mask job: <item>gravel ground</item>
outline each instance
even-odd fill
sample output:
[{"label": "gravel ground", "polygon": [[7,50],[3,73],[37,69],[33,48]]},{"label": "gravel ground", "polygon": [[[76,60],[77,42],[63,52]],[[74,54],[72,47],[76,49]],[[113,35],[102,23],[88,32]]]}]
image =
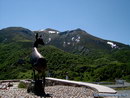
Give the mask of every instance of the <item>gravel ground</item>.
[{"label": "gravel ground", "polygon": [[[57,85],[59,86],[51,86],[45,87],[45,91],[47,94],[51,94],[52,97],[45,97],[48,98],[93,98],[93,95],[94,91],[90,89],[82,87],[77,87],[67,86],[63,86]],[[33,94],[27,93],[26,89],[18,89],[17,87],[18,83],[15,83],[13,87],[9,88],[6,90],[0,90],[0,98],[42,98],[39,96],[37,96]]]},{"label": "gravel ground", "polygon": [[93,95],[94,91],[93,91],[90,89],[89,89],[82,87],[78,87],[64,86],[54,86],[52,87],[47,87],[45,91],[46,91],[46,93],[52,94],[53,98],[89,98],[87,97],[92,98],[93,98]]}]

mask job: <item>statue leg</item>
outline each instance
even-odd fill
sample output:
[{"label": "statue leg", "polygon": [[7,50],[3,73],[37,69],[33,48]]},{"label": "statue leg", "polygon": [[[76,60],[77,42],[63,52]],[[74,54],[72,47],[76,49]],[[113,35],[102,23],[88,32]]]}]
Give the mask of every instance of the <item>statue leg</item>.
[{"label": "statue leg", "polygon": [[45,94],[45,73],[42,73],[42,77],[43,85],[43,90]]},{"label": "statue leg", "polygon": [[35,71],[33,68],[33,76],[34,82],[36,80]]}]

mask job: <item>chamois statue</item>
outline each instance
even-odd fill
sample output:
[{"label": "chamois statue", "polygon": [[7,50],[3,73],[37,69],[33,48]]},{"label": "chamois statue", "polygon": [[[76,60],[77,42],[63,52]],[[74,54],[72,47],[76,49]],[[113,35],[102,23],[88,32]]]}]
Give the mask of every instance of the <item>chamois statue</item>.
[{"label": "chamois statue", "polygon": [[[36,37],[36,39],[33,46],[33,52],[32,50],[31,60],[33,71],[33,77],[34,83],[34,87],[32,92],[33,92],[38,95],[46,95],[45,93],[45,89],[44,91],[45,87],[45,71],[47,67],[47,62],[45,58],[38,52],[38,48],[37,50],[39,44],[44,45],[44,43],[42,37],[43,36],[38,37],[38,32],[35,37]],[[37,74],[34,72],[37,71]],[[30,90],[29,91],[30,93]]]},{"label": "chamois statue", "polygon": [[[36,35],[36,41],[34,42],[32,56],[31,57],[31,61],[34,73],[35,73],[35,70],[38,71],[38,74],[43,74],[45,71],[47,67],[47,62],[45,58],[38,52],[37,47],[38,49],[38,44],[44,45],[44,43],[42,37],[43,36],[38,37],[38,32]],[[34,78],[35,78],[35,77],[34,76]]]}]

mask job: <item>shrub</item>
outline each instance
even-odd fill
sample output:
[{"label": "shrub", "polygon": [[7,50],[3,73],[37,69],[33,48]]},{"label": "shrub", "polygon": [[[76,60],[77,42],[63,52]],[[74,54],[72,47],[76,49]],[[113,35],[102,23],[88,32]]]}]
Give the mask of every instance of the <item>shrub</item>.
[{"label": "shrub", "polygon": [[27,88],[27,86],[24,82],[20,82],[18,86],[18,88]]}]

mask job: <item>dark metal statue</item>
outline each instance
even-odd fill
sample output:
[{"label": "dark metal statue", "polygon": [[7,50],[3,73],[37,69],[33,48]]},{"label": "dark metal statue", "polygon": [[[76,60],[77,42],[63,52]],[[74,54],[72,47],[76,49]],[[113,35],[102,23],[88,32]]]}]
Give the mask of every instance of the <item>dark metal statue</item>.
[{"label": "dark metal statue", "polygon": [[[38,52],[37,47],[38,49],[38,44],[44,45],[44,43],[42,37],[43,36],[38,37],[38,32],[36,35],[36,41],[34,43],[33,50],[31,58],[31,61],[34,73],[35,73],[35,70],[38,71],[38,74],[44,74],[47,67],[47,62],[45,58]],[[34,80],[36,78],[34,74]]]},{"label": "dark metal statue", "polygon": [[[47,95],[45,93],[45,71],[47,67],[47,62],[45,58],[38,52],[37,47],[38,49],[38,44],[44,45],[44,43],[42,37],[43,36],[38,37],[38,32],[36,35],[36,41],[34,43],[33,50],[31,58],[31,60],[33,71],[33,78],[34,82],[33,80],[34,84],[33,82],[34,87],[30,89],[31,88],[28,88],[28,92],[32,92],[37,95],[45,95],[43,96]],[[35,72],[36,71],[38,72]]]}]

